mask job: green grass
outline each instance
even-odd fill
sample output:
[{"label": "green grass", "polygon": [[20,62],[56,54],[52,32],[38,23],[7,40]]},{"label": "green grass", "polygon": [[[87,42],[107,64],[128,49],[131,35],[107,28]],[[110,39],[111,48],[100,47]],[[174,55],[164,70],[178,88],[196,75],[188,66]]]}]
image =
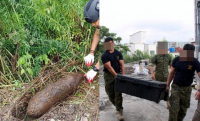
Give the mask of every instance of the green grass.
[{"label": "green grass", "polygon": [[[1,74],[0,79],[0,85],[9,85],[17,83],[22,83],[31,81],[35,77],[37,77],[42,68],[56,55],[58,55],[61,63],[60,63],[63,67],[68,65],[73,62],[80,62],[80,64],[69,68],[68,71],[72,72],[81,71],[79,70],[87,71],[88,68],[84,65],[83,59],[89,52],[91,44],[92,37],[95,29],[92,25],[87,23],[84,19],[83,10],[84,6],[88,0],[72,0],[74,1],[66,0],[27,0],[1,0],[0,5],[0,70]],[[14,72],[12,72],[12,66],[15,61],[14,57],[17,53],[18,58],[17,59],[16,68]],[[17,45],[20,47],[17,50]]]}]

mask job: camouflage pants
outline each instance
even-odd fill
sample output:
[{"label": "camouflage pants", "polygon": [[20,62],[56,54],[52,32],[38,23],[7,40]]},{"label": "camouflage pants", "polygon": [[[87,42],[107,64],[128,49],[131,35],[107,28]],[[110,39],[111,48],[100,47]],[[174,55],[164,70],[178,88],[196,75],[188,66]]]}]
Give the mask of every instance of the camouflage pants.
[{"label": "camouflage pants", "polygon": [[192,88],[191,86],[187,86],[183,87],[177,85],[173,83],[172,85],[172,89],[170,98],[169,99],[171,106],[171,108],[169,110],[169,121],[183,121],[184,118],[186,114],[187,110],[190,106],[190,99]]},{"label": "camouflage pants", "polygon": [[166,82],[167,82],[168,76],[168,74],[164,75],[163,74],[155,73],[155,77],[157,81]]},{"label": "camouflage pants", "polygon": [[109,98],[109,99],[116,108],[117,111],[123,110],[122,104],[123,100],[122,97],[122,93],[120,92],[115,91],[114,88],[115,82],[115,78],[112,74],[106,73],[104,73],[105,87],[106,92]]},{"label": "camouflage pants", "polygon": [[[164,75],[164,76],[161,74],[156,73],[155,76],[156,80],[162,82],[167,82],[168,76],[168,74]],[[167,100],[169,100],[169,96],[168,94]]]}]

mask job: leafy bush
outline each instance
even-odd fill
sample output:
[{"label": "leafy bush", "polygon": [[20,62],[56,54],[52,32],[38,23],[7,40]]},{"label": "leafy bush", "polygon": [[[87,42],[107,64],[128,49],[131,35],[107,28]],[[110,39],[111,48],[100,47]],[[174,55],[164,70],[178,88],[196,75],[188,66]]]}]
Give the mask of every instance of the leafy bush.
[{"label": "leafy bush", "polygon": [[133,61],[138,61],[144,59],[149,59],[153,56],[147,53],[149,52],[145,51],[143,52],[139,50],[136,50],[134,54],[132,55],[133,59]]},{"label": "leafy bush", "polygon": [[[2,71],[3,76],[3,81],[0,81],[0,84],[11,84],[11,81],[15,80],[23,82],[29,78],[37,76],[42,68],[45,66],[54,55],[58,55],[63,65],[68,65],[68,62],[78,62],[83,63],[83,57],[89,53],[93,32],[94,34],[95,29],[92,25],[86,22],[84,18],[83,11],[84,6],[88,0],[75,0],[71,1],[67,0],[59,0],[55,1],[49,0],[10,0],[1,0],[0,5],[0,60],[0,72]],[[12,67],[15,62],[17,62],[16,71],[12,73]],[[77,66],[72,67],[67,70],[73,71],[77,69]],[[86,69],[86,65],[85,67],[84,64],[80,64],[82,70]],[[95,58],[95,62],[96,60],[99,58]],[[23,75],[27,73],[27,76]]]},{"label": "leafy bush", "polygon": [[129,55],[123,54],[124,62],[124,63],[128,63],[133,62],[133,57]]},{"label": "leafy bush", "polygon": [[169,55],[170,55],[172,60],[176,57],[174,56],[173,56],[170,52]]}]

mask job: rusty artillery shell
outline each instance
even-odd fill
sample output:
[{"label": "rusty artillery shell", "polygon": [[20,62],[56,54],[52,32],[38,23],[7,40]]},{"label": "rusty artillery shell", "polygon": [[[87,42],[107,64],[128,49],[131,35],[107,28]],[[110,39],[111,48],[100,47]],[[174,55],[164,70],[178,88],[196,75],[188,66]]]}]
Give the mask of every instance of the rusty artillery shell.
[{"label": "rusty artillery shell", "polygon": [[58,102],[64,99],[69,95],[74,92],[77,87],[83,78],[83,74],[69,74],[64,77],[60,79],[56,82],[47,86],[47,87],[37,93],[33,96],[29,102],[27,110],[27,114],[32,117],[38,118],[39,117],[46,113],[48,110]]}]

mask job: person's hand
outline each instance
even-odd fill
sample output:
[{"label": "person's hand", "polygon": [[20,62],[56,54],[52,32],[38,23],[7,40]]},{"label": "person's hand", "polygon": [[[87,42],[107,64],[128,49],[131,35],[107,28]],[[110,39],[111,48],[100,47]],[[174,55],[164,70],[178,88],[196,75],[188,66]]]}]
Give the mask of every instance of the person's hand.
[{"label": "person's hand", "polygon": [[198,90],[195,94],[195,99],[198,100],[199,98],[200,92]]},{"label": "person's hand", "polygon": [[94,79],[95,75],[96,77],[97,72],[92,69],[89,71],[84,75],[87,79],[88,83],[91,83]]},{"label": "person's hand", "polygon": [[85,65],[87,65],[89,67],[91,65],[93,65],[94,59],[94,55],[90,54],[88,54],[88,55],[84,57]]},{"label": "person's hand", "polygon": [[153,74],[151,74],[151,78],[154,80],[156,80],[155,77],[155,75]]},{"label": "person's hand", "polygon": [[169,92],[169,87],[167,86],[165,90],[167,91],[165,92]]}]

